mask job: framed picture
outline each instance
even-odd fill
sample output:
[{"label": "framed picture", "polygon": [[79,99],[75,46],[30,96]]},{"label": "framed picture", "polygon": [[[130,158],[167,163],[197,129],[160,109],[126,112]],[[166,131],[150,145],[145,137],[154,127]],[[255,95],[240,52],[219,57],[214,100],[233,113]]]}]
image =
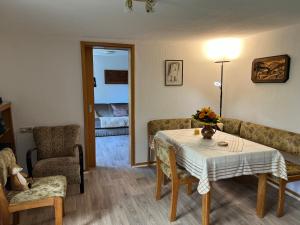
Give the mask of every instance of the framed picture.
[{"label": "framed picture", "polygon": [[126,70],[106,70],[104,71],[105,79],[105,84],[128,84],[128,71]]},{"label": "framed picture", "polygon": [[280,55],[278,56],[274,56],[254,59],[252,65],[252,73],[251,80],[255,83],[282,83],[286,82],[289,78],[290,57],[287,55]]},{"label": "framed picture", "polygon": [[183,84],[183,60],[165,60],[165,86],[182,86]]}]

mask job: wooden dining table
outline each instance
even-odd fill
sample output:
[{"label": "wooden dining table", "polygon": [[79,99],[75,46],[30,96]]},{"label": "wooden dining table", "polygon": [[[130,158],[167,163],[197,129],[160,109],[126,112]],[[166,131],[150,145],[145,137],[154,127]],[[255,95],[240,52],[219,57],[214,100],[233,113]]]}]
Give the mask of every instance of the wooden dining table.
[{"label": "wooden dining table", "polygon": [[[263,218],[265,214],[265,205],[267,181],[268,174],[287,180],[287,176],[285,162],[284,158],[278,150],[226,133],[217,130],[212,139],[203,139],[201,135],[194,135],[194,129],[181,129],[179,130],[170,130],[160,131],[154,136],[174,146],[176,153],[176,159],[178,164],[183,167],[192,175],[199,179],[197,190],[202,196],[202,225],[209,225],[211,194],[211,183],[218,180],[231,178],[246,175],[258,175],[258,186],[256,212],[258,217]],[[220,142],[226,142],[228,146],[220,146]]]}]

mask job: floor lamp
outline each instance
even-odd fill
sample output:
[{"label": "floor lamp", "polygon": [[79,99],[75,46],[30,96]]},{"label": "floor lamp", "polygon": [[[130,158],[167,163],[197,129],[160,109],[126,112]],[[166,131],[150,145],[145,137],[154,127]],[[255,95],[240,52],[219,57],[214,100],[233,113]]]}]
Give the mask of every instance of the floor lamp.
[{"label": "floor lamp", "polygon": [[224,67],[224,63],[227,63],[231,61],[228,60],[224,60],[220,61],[216,61],[215,63],[221,64],[221,77],[220,82],[215,82],[215,86],[219,87],[220,89],[220,110],[219,114],[221,118],[222,114],[222,110],[223,94],[223,81]]},{"label": "floor lamp", "polygon": [[241,43],[240,39],[232,38],[222,38],[224,39],[219,39],[211,40],[206,43],[205,48],[208,58],[221,65],[221,80],[219,81],[213,82],[215,86],[220,88],[220,116],[222,116],[223,96],[223,88],[224,82],[223,84],[224,77],[223,79],[224,71],[224,64],[229,62],[239,56],[241,48]]}]

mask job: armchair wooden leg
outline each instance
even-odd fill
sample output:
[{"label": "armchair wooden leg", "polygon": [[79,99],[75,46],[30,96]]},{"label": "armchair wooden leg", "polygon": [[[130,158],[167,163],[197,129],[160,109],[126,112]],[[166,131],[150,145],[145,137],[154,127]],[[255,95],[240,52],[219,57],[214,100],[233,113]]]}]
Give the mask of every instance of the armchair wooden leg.
[{"label": "armchair wooden leg", "polygon": [[277,213],[277,217],[282,217],[284,214],[284,209],[285,197],[285,193],[287,181],[283,179],[280,179],[279,184],[278,198]]},{"label": "armchair wooden leg", "polygon": [[172,179],[172,186],[171,201],[170,216],[170,220],[171,222],[176,220],[177,203],[178,198],[179,184],[177,181],[173,181]]},{"label": "armchair wooden leg", "polygon": [[188,181],[187,188],[187,195],[191,195],[193,192],[192,188],[192,184],[193,184],[191,180],[189,183]]},{"label": "armchair wooden leg", "polygon": [[62,225],[63,223],[63,199],[60,197],[56,197],[54,200],[55,217],[55,225]]},{"label": "armchair wooden leg", "polygon": [[164,175],[160,167],[160,162],[157,162],[156,175],[156,200],[160,200],[161,198],[161,188],[163,180],[163,177]]},{"label": "armchair wooden leg", "polygon": [[20,214],[19,212],[14,212],[13,215],[13,225],[15,225],[19,224],[20,220],[19,218]]}]

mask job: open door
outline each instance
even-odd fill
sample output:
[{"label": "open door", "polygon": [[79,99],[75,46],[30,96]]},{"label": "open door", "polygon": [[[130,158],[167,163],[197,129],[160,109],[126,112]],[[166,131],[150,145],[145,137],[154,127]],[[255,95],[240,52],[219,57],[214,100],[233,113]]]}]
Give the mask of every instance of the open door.
[{"label": "open door", "polygon": [[94,87],[93,64],[93,46],[83,45],[85,44],[81,43],[82,65],[83,83],[84,117],[84,121],[85,127],[84,125],[85,147],[85,166],[87,170],[96,166],[95,151],[95,133],[90,131],[95,131],[94,115]]},{"label": "open door", "polygon": [[129,51],[130,59],[129,67],[130,77],[130,98],[129,103],[130,119],[129,117],[130,125],[130,162],[131,166],[136,166],[135,159],[135,87],[135,46],[131,44],[110,43],[90,42],[81,42],[82,68],[83,95],[84,107],[84,125],[85,147],[85,163],[86,170],[96,167],[95,130],[95,122],[94,99],[94,82],[93,59],[93,49],[99,47],[103,47],[119,49],[125,49]]}]

